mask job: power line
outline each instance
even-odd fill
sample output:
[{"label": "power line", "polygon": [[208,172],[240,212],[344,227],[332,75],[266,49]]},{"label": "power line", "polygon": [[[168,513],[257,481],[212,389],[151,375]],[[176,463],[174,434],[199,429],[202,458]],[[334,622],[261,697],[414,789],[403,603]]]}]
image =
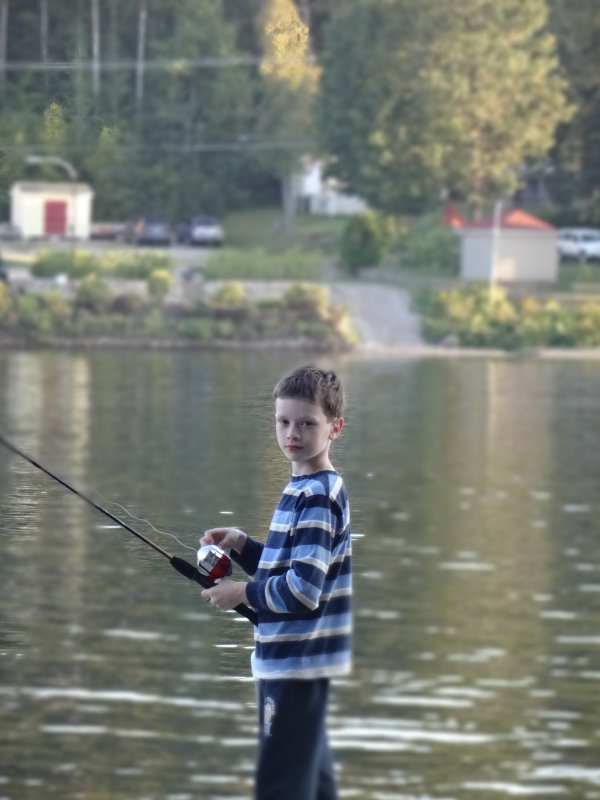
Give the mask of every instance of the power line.
[{"label": "power line", "polygon": [[[171,144],[167,143],[147,144],[115,145],[114,152],[118,153],[139,152],[168,152],[186,154],[209,152],[256,152],[272,150],[287,150],[306,151],[311,149],[311,144],[307,141],[266,141],[211,142],[198,142],[186,144]],[[8,144],[0,142],[0,152],[16,152],[31,151],[53,154],[57,152],[56,148],[48,145],[28,143],[24,143],[17,146],[12,143]],[[71,144],[60,147],[60,152],[93,152],[95,148],[88,145],[79,145]]]},{"label": "power line", "polygon": [[100,70],[105,71],[135,70],[141,67],[145,70],[164,70],[183,71],[193,69],[205,69],[228,68],[269,65],[300,64],[311,64],[316,62],[313,56],[299,57],[282,57],[278,58],[247,55],[234,56],[208,57],[193,59],[183,58],[139,60],[112,60],[94,61],[88,60],[56,62],[30,61],[7,61],[2,67],[8,72],[63,72]]}]

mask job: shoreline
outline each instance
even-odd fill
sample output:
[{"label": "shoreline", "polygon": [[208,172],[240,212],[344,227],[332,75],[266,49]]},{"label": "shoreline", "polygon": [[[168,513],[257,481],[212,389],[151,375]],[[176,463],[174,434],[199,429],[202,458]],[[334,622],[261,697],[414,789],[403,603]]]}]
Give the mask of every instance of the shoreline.
[{"label": "shoreline", "polygon": [[252,341],[216,339],[203,341],[182,339],[131,339],[120,337],[87,337],[83,338],[50,337],[42,341],[33,341],[22,337],[0,336],[0,350],[57,350],[86,351],[109,350],[213,351],[309,351],[325,354],[341,354],[361,358],[394,358],[413,359],[492,358],[502,360],[539,360],[600,361],[600,348],[525,348],[518,350],[506,350],[491,348],[467,348],[455,346],[450,347],[424,344],[378,345],[322,342],[306,339],[256,340]]}]

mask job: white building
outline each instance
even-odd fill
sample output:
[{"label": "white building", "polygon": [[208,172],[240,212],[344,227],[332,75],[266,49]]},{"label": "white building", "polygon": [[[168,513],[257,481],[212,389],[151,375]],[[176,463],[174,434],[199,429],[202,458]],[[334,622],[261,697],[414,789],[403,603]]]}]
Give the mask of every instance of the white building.
[{"label": "white building", "polygon": [[324,170],[323,163],[319,161],[307,160],[302,173],[296,179],[298,198],[306,211],[311,214],[329,216],[358,214],[366,210],[367,204],[358,196],[345,193],[339,182],[333,178],[325,178],[323,174]]},{"label": "white building", "polygon": [[92,214],[93,191],[88,184],[75,182],[20,181],[11,186],[11,222],[19,228],[25,238],[36,238],[53,236],[80,239],[89,239]]},{"label": "white building", "polygon": [[501,215],[496,226],[492,217],[467,224],[463,227],[458,228],[461,238],[461,279],[473,281],[523,282],[536,283],[557,281],[558,271],[557,230],[550,224],[518,208]]}]

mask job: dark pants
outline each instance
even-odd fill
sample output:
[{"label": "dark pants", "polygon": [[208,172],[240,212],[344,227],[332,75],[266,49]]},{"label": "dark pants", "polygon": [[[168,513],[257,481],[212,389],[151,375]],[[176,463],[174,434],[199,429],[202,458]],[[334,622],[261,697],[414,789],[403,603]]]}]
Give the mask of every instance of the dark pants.
[{"label": "dark pants", "polygon": [[336,789],[333,765],[326,734],[326,721],[329,679],[307,680],[258,680],[257,695],[259,709],[260,747],[256,777],[255,800],[337,800],[338,796]]}]

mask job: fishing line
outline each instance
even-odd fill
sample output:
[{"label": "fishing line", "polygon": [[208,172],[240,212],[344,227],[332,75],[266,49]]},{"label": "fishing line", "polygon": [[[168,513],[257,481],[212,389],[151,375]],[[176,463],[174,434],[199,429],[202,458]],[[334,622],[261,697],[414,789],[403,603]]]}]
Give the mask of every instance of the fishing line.
[{"label": "fishing line", "polygon": [[140,522],[149,526],[152,530],[160,535],[169,536],[182,547],[196,553],[196,549],[184,543],[174,534],[168,531],[162,530],[158,528],[150,521],[135,515],[125,507],[119,503],[113,500],[110,500],[102,496],[98,491],[94,491],[94,495],[98,497],[103,504],[117,507],[129,517],[137,522]]},{"label": "fishing line", "polygon": [[[212,588],[215,584],[215,580],[208,573],[202,572],[196,567],[180,557],[174,556],[95,501],[89,496],[71,485],[31,456],[23,451],[11,442],[0,432],[0,443],[10,451],[19,456],[60,484],[88,504],[169,560],[170,565],[187,578],[196,582],[205,588]],[[258,622],[258,617],[255,611],[244,604],[235,605],[234,610],[251,621],[255,626]],[[199,562],[199,566],[204,566]],[[224,556],[225,554],[219,551]]]}]

